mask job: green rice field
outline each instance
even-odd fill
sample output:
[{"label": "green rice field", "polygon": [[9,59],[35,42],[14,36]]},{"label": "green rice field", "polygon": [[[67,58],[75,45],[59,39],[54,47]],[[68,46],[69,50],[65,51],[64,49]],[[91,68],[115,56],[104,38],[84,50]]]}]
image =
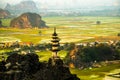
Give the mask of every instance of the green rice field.
[{"label": "green rice field", "polygon": [[[82,17],[81,16],[77,17],[44,17],[42,18],[46,23],[49,28],[47,29],[18,29],[9,27],[11,19],[2,19],[3,25],[5,26],[9,26],[6,28],[0,28],[0,43],[3,42],[13,42],[17,41],[22,42],[31,42],[35,44],[42,43],[50,43],[50,42],[52,35],[54,29],[52,28],[56,27],[58,35],[61,40],[60,43],[68,43],[73,42],[77,43],[82,42],[102,41],[116,40],[120,40],[120,36],[117,36],[120,31],[120,17],[92,17],[86,16]],[[82,79],[80,80],[106,80],[108,79],[104,79],[106,75],[107,74],[111,71],[120,68],[120,64],[110,64],[112,65],[102,67],[100,68],[87,69],[83,70],[75,69],[70,69],[70,71],[74,74],[78,74],[76,75]],[[42,52],[37,52],[40,61],[47,61],[51,56],[51,52],[49,51],[40,51]],[[62,58],[63,60],[66,55],[67,51],[60,51],[59,54]],[[2,52],[7,51],[9,52],[11,50],[0,50],[0,53],[4,53]],[[96,24],[96,21],[100,21],[102,23],[100,24]],[[109,78],[108,80],[110,80]]]},{"label": "green rice field", "polygon": [[[53,32],[53,27],[55,27],[57,28],[57,32],[61,40],[61,43],[71,42],[75,42],[94,41],[98,40],[99,41],[117,40],[120,40],[120,37],[117,36],[118,33],[120,33],[120,18],[118,17],[91,17],[88,16],[84,17],[43,17],[43,19],[49,27],[48,29],[14,29],[9,27],[7,28],[1,28],[0,31],[0,42],[7,42],[7,40],[10,41],[17,41],[26,42],[41,43],[45,43],[50,42],[51,36],[51,35]],[[6,26],[10,25],[10,19],[3,19],[3,25]],[[101,23],[100,25],[96,24],[96,21],[100,21]],[[40,34],[38,33],[41,32]]]}]

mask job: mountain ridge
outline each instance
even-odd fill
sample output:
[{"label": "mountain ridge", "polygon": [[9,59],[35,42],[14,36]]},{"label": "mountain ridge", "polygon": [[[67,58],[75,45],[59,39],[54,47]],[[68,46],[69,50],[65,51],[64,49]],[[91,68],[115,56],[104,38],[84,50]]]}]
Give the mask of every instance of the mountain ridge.
[{"label": "mountain ridge", "polygon": [[7,3],[7,4],[4,9],[9,11],[13,14],[21,14],[27,12],[37,12],[38,10],[38,9],[35,2],[33,1],[23,1],[15,5],[12,5]]}]

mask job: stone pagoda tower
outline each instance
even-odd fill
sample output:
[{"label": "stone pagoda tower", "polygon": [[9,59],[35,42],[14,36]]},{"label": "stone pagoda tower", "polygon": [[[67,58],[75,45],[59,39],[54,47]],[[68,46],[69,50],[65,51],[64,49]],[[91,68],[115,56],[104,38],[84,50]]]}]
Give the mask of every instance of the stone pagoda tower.
[{"label": "stone pagoda tower", "polygon": [[56,28],[54,28],[54,33],[52,35],[52,41],[51,39],[52,45],[52,57],[55,58],[59,58],[57,54],[59,50],[60,52],[59,46],[60,46],[59,42],[60,40],[56,32]]}]

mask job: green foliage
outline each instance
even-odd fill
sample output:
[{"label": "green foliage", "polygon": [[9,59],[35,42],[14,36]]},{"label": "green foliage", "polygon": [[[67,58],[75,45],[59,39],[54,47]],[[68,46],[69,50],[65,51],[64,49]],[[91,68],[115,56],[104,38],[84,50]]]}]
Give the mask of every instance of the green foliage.
[{"label": "green foliage", "polygon": [[75,43],[65,43],[64,48],[64,49],[68,51],[72,50],[75,46]]},{"label": "green foliage", "polygon": [[101,21],[96,21],[96,24],[100,25],[101,23]]},{"label": "green foliage", "polygon": [[2,21],[0,19],[0,28],[2,25]]},{"label": "green foliage", "polygon": [[[41,51],[36,53],[39,57],[39,59],[41,62],[48,61],[51,56],[52,58],[52,52],[50,51],[43,50]],[[67,53],[67,51],[63,50],[61,50],[58,54],[62,60],[63,59],[66,57]]]},{"label": "green foliage", "polygon": [[117,36],[120,36],[120,33],[118,33]]},{"label": "green foliage", "polygon": [[2,19],[2,22],[3,26],[8,27],[10,27],[10,23],[11,19]]},{"label": "green foliage", "polygon": [[52,54],[50,51],[41,51],[36,53],[39,57],[39,59],[41,62],[48,61]]},{"label": "green foliage", "polygon": [[115,44],[113,45],[115,46],[105,43],[101,43],[94,45],[90,45],[90,44],[86,46],[76,46],[68,52],[67,56],[66,54],[65,62],[68,64],[72,62],[75,66],[76,67],[81,67],[85,68],[91,66],[93,66],[91,65],[95,62],[106,61],[116,60],[120,60],[120,51],[119,46],[120,48],[119,42]]},{"label": "green foliage", "polygon": [[65,59],[66,55],[67,55],[68,51],[64,50],[62,50],[58,52],[58,57],[59,55],[61,59]]},{"label": "green foliage", "polygon": [[[98,44],[100,45],[89,47],[87,47],[83,48],[80,54],[80,57],[83,59],[80,59],[84,62],[89,62],[100,61],[109,60],[113,60],[113,57],[111,56],[114,56],[112,50],[110,46],[103,44]],[[82,53],[82,54],[81,55],[81,53]]]}]

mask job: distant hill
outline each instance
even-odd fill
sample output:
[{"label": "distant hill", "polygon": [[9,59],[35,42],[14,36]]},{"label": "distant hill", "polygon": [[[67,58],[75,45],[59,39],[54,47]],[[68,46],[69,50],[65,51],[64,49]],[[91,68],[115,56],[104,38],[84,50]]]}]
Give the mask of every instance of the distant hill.
[{"label": "distant hill", "polygon": [[10,16],[10,12],[6,10],[0,9],[0,18],[6,18]]},{"label": "distant hill", "polygon": [[48,25],[47,27],[45,23],[41,18],[41,16],[35,13],[26,13],[22,14],[22,15],[18,17],[13,19],[13,21],[12,19],[10,25],[11,27],[20,28],[32,28],[36,27],[41,28],[48,28]]},{"label": "distant hill", "polygon": [[13,14],[19,14],[27,12],[37,12],[38,10],[34,1],[23,1],[15,5],[13,5],[7,4],[5,8],[5,10],[7,10],[11,12]]},{"label": "distant hill", "polygon": [[[49,3],[43,3],[41,0],[40,2],[38,1],[34,2],[33,0],[26,0],[22,1],[17,4],[10,4],[10,2],[3,4],[6,5],[4,9],[10,11],[8,12],[12,13],[12,16],[17,16],[23,13],[30,12],[40,13],[43,16],[120,16],[120,4],[118,4],[119,2],[116,4],[118,5],[112,5],[106,6],[108,5],[95,6],[97,7],[93,6],[85,7],[84,5],[83,8],[81,4],[81,6],[76,6],[74,5],[73,7],[69,4],[62,5],[60,4],[59,6],[55,5],[51,5],[51,3],[47,2]],[[0,7],[2,4],[3,3],[0,3]],[[73,4],[72,2],[71,4]],[[77,3],[76,5],[78,5]]]}]

